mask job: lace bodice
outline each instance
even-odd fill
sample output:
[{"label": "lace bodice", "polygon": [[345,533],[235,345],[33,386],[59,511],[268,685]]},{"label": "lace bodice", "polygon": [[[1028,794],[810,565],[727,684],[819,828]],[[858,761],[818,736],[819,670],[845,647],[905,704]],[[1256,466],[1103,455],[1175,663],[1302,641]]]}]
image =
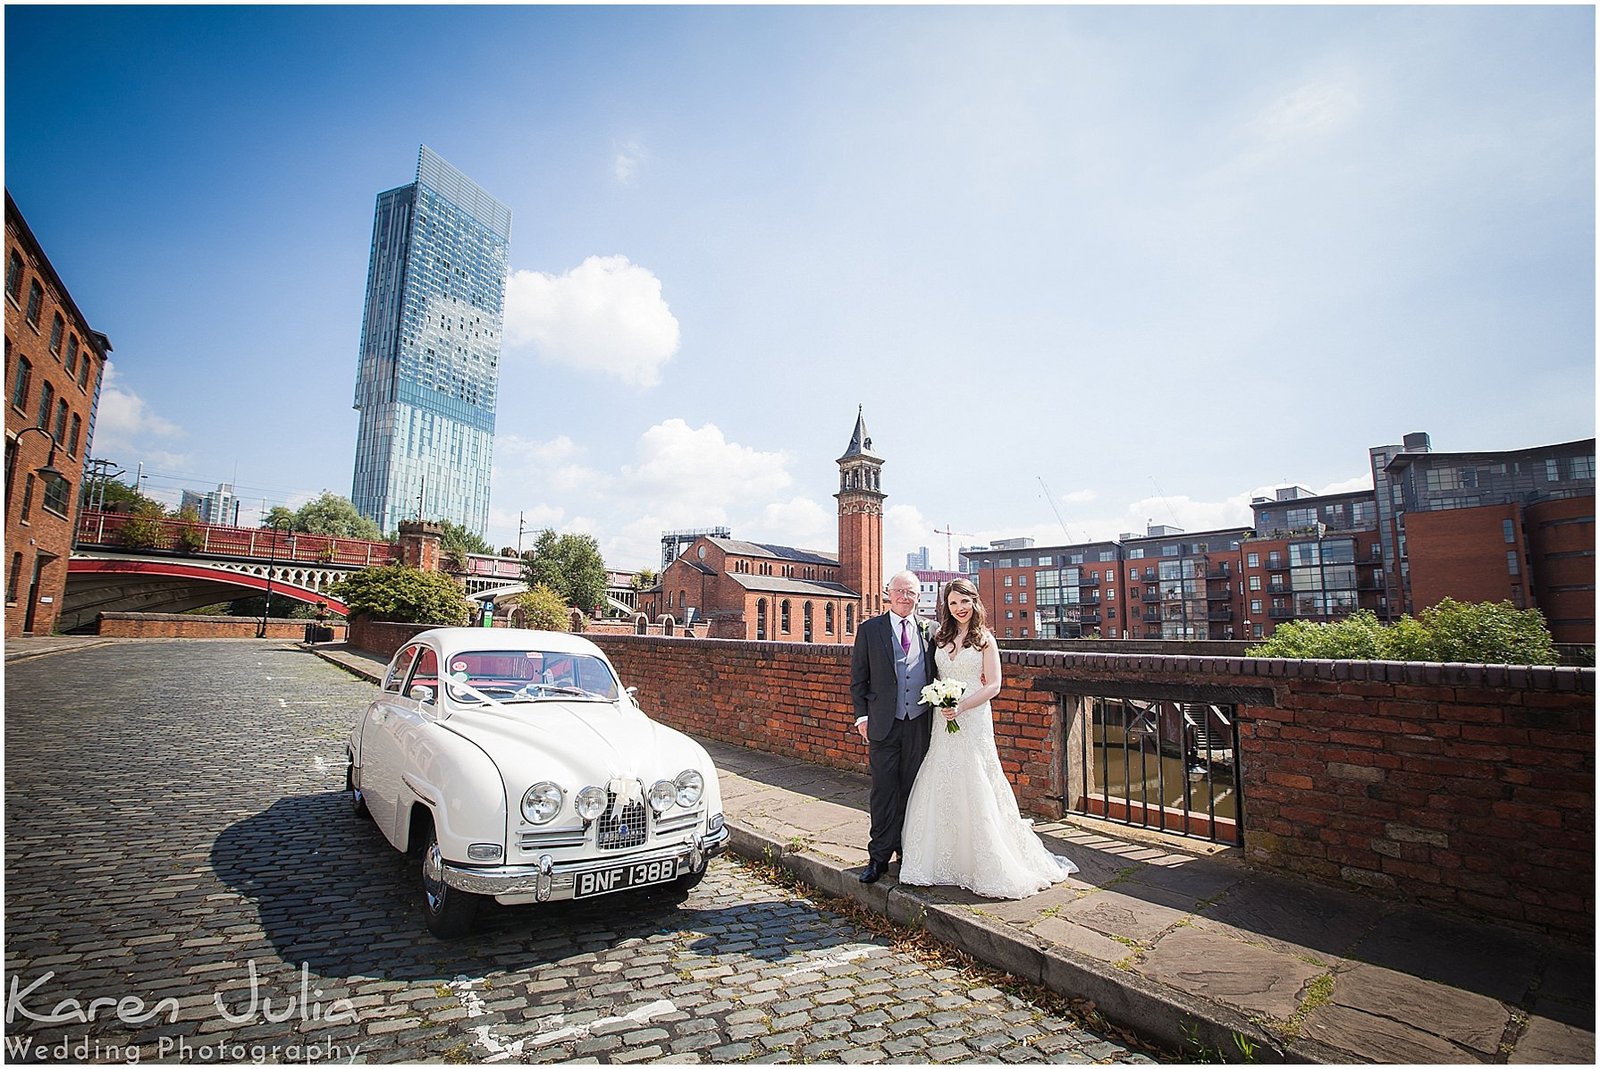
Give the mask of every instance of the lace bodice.
[{"label": "lace bodice", "polygon": [[981,685],[983,665],[983,651],[970,647],[962,647],[952,656],[946,646],[939,646],[934,654],[938,677],[959,680],[965,684],[968,692],[978,689]]}]

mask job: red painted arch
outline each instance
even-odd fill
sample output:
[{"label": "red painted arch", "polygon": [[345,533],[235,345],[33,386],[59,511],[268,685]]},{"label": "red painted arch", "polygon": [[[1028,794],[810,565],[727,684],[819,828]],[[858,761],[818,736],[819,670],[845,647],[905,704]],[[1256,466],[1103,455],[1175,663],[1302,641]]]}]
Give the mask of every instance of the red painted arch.
[{"label": "red painted arch", "polygon": [[[231,570],[175,561],[125,560],[98,558],[69,558],[68,574],[105,574],[136,575],[205,580],[224,583],[265,592],[267,588],[266,577]],[[329,612],[341,616],[348,616],[348,608],[343,602],[324,593],[273,577],[271,591],[310,604],[325,603]]]}]

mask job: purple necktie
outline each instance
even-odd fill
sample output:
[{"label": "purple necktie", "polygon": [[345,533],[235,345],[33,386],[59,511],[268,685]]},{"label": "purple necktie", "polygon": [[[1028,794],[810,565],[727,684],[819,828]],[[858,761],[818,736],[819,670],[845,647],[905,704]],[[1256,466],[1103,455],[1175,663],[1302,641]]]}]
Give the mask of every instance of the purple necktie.
[{"label": "purple necktie", "polygon": [[903,652],[908,654],[910,649],[910,641],[908,628],[909,624],[908,619],[902,619],[902,625],[901,644]]}]

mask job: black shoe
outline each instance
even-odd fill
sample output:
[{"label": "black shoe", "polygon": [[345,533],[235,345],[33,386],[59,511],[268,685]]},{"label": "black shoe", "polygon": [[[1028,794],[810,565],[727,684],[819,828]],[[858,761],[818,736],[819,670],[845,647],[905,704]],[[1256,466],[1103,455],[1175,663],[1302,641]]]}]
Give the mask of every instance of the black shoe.
[{"label": "black shoe", "polygon": [[888,863],[875,860],[870,860],[858,878],[862,884],[872,884],[888,871]]}]

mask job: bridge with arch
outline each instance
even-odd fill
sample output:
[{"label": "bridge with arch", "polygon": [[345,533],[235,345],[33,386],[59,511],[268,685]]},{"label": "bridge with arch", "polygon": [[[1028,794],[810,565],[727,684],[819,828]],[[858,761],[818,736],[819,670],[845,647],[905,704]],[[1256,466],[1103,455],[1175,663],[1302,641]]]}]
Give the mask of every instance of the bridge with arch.
[{"label": "bridge with arch", "polygon": [[[328,592],[336,581],[363,568],[394,563],[402,558],[398,547],[390,542],[316,535],[270,528],[245,528],[83,509],[80,515],[59,624],[63,632],[91,628],[102,611],[176,613],[270,591],[271,598],[323,607],[330,615],[345,616],[347,607]],[[522,589],[520,559],[471,554],[457,577],[464,581],[469,597],[487,601]]]}]

